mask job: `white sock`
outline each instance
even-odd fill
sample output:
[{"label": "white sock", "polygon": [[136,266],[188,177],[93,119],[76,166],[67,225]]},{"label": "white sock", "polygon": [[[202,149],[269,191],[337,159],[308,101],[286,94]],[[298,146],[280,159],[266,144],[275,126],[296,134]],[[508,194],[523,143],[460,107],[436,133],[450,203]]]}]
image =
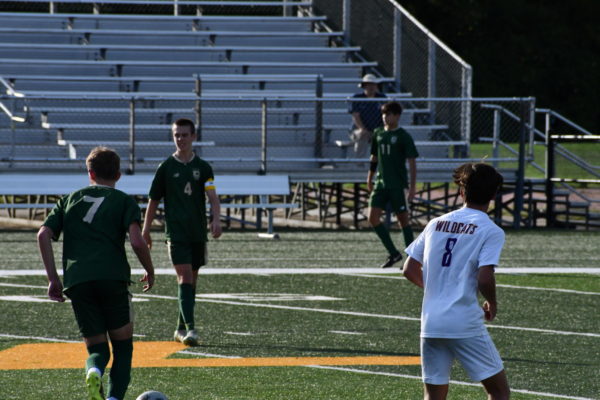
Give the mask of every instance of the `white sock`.
[{"label": "white sock", "polygon": [[96,367],[92,367],[88,369],[87,373],[88,377],[91,372],[96,372],[99,376],[103,376],[102,375],[101,371],[97,368]]}]

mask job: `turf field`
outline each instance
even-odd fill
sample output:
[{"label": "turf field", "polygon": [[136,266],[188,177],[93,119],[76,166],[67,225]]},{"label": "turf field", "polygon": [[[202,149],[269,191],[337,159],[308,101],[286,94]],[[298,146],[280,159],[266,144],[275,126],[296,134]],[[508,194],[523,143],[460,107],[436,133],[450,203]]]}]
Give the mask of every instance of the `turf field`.
[{"label": "turf field", "polygon": [[[372,231],[348,232],[298,231],[282,232],[280,241],[259,240],[253,232],[228,232],[209,245],[211,263],[200,278],[196,313],[203,345],[185,349],[171,341],[176,315],[176,286],[159,233],[154,233],[155,245],[153,252],[156,267],[164,271],[151,292],[142,296],[139,284],[131,289],[135,296],[136,326],[134,368],[127,398],[131,400],[148,389],[164,391],[172,400],[219,399],[422,399],[419,359],[419,320],[421,292],[394,271],[365,268],[376,267],[384,257],[383,250]],[[600,284],[598,247],[600,233],[527,231],[508,233],[498,277],[499,316],[488,328],[504,360],[515,399],[600,399]],[[0,232],[0,400],[84,399],[83,362],[85,355],[69,305],[45,301],[45,280],[36,247],[34,232]],[[449,399],[485,399],[481,387],[473,384],[458,366],[454,370]],[[553,268],[552,272],[526,273],[522,268]],[[594,273],[571,274],[561,268],[581,268]]]}]

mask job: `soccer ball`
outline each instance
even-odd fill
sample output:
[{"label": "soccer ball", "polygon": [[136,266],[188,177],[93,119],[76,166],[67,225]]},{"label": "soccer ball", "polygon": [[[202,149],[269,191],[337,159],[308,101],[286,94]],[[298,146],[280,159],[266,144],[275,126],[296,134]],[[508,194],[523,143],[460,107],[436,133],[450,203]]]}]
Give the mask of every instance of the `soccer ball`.
[{"label": "soccer ball", "polygon": [[146,391],[138,396],[136,400],[168,400],[168,399],[165,394],[162,393],[157,391]]}]

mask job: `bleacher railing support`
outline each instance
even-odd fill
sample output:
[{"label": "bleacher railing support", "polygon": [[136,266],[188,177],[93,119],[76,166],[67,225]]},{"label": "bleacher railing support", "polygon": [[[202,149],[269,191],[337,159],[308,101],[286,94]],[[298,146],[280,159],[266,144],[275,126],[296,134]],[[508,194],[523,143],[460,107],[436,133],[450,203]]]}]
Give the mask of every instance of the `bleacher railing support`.
[{"label": "bleacher railing support", "polygon": [[129,104],[130,117],[129,138],[129,164],[127,174],[132,175],[135,173],[135,145],[136,137],[135,139],[136,125],[135,111],[136,107],[135,98],[131,97]]},{"label": "bleacher railing support", "polygon": [[322,102],[323,94],[323,79],[322,75],[318,75],[316,79],[316,91],[315,114],[315,158],[321,158],[322,154],[323,140],[323,100]]},{"label": "bleacher railing support", "polygon": [[268,123],[267,116],[267,109],[268,111],[267,103],[267,99],[263,98],[261,101],[261,165],[260,169],[259,174],[264,175],[267,173],[267,121]]},{"label": "bleacher railing support", "polygon": [[201,79],[198,73],[195,77],[195,87],[194,91],[197,98],[194,105],[195,120],[197,137],[197,141],[202,141],[202,104],[201,100],[202,92],[202,84]]}]

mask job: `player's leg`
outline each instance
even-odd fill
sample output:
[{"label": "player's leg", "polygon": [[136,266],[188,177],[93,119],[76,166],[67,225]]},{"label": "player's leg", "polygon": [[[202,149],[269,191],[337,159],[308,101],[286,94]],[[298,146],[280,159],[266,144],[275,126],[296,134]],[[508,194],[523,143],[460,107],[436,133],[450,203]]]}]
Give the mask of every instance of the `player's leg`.
[{"label": "player's leg", "polygon": [[409,220],[410,218],[409,211],[410,211],[408,203],[406,196],[406,191],[403,189],[398,189],[393,191],[392,200],[392,209],[395,213],[399,224],[402,230],[405,246],[407,247],[411,244],[414,239],[414,234]]},{"label": "player's leg", "polygon": [[490,377],[481,381],[488,395],[488,400],[508,400],[510,397],[510,390],[507,377],[504,370],[497,374]]},{"label": "player's leg", "polygon": [[178,289],[178,296],[180,317],[182,318],[186,330],[190,330],[195,328],[194,317],[195,289],[195,274],[190,263],[188,264],[179,264],[173,265],[177,275]]},{"label": "player's leg", "polygon": [[510,398],[510,391],[507,379],[500,356],[490,336],[486,334],[484,335],[462,339],[456,339],[458,344],[455,350],[456,357],[465,369],[472,380],[477,381],[482,383],[488,394],[488,399],[493,400],[504,400]]},{"label": "player's leg", "polygon": [[451,368],[454,357],[450,347],[451,343],[451,339],[421,338],[421,357],[422,377],[424,384],[424,400],[445,400],[448,393],[450,373]]},{"label": "player's leg", "polygon": [[103,400],[102,377],[110,358],[110,351],[106,335],[106,327],[101,308],[93,282],[86,282],[74,286],[68,289],[65,293],[70,299],[77,323],[87,349],[88,356],[85,362],[85,377],[89,400]]},{"label": "player's leg", "polygon": [[448,392],[449,386],[448,384],[444,385],[425,384],[424,395],[424,400],[445,400],[447,396]]},{"label": "player's leg", "polygon": [[389,232],[384,223],[381,222],[381,218],[383,211],[388,199],[384,191],[374,190],[369,201],[369,214],[368,219],[370,224],[389,254],[388,258],[381,267],[386,268],[391,266],[402,259],[401,254],[395,246],[392,240]]},{"label": "player's leg", "polygon": [[127,282],[111,281],[104,282],[104,291],[107,295],[104,304],[104,310],[106,317],[108,331],[111,342],[113,359],[110,371],[108,389],[108,396],[112,399],[117,399],[122,400],[125,396],[131,377],[131,368],[133,349],[133,316],[132,297],[129,291]]},{"label": "player's leg", "polygon": [[[191,272],[191,282],[193,294],[192,301],[192,319],[194,314],[195,304],[195,299],[198,276],[198,272],[201,267],[205,265],[208,261],[207,245],[206,242],[193,242],[191,248],[192,257]],[[198,334],[195,328],[195,323],[193,322],[192,328],[188,327],[191,325],[187,324],[188,328],[186,334],[182,341],[185,344],[189,346],[196,346],[200,342]]]},{"label": "player's leg", "polygon": [[189,331],[195,329],[194,315],[195,293],[195,275],[192,264],[193,260],[192,249],[192,244],[188,242],[169,242],[168,245],[169,256],[176,272],[178,287],[178,317],[177,328],[174,334],[175,340],[183,343],[185,337]]}]

